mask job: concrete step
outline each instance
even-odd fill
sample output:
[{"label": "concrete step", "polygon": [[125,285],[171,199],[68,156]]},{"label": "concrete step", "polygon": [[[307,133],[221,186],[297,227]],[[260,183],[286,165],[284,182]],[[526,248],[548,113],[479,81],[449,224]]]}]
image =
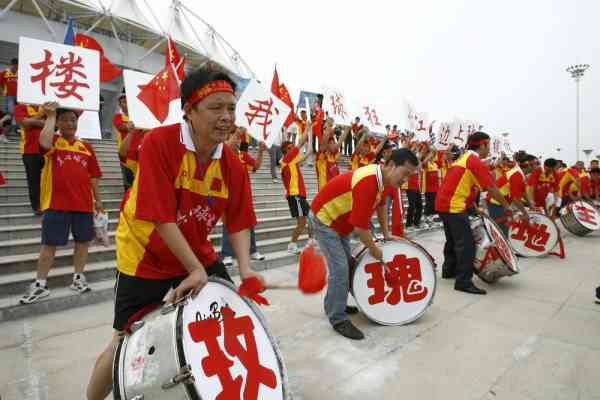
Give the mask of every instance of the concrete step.
[{"label": "concrete step", "polygon": [[[19,299],[28,283],[23,283],[21,292],[0,299],[0,322],[25,318],[69,309],[97,303],[114,299],[115,270],[113,265],[108,271],[101,273],[107,275],[106,280],[100,280],[90,283],[91,291],[82,295],[70,290],[67,285],[54,289],[49,285],[51,292],[50,296],[36,303],[25,305],[18,304]],[[298,256],[289,254],[285,251],[278,251],[270,254],[268,259],[258,262],[252,262],[252,268],[258,271],[282,267],[297,263]],[[67,283],[72,277],[72,272],[65,271],[65,276],[56,280]],[[237,267],[227,268],[232,276],[238,275]],[[297,282],[289,282],[294,285]]]},{"label": "concrete step", "polygon": [[[6,241],[1,244],[8,248],[13,247],[19,248],[19,250],[6,250],[9,251],[18,251],[19,254],[0,256],[0,275],[11,273],[27,271],[34,271],[37,267],[37,261],[39,257],[39,248],[40,238],[35,239],[26,239],[11,241]],[[256,233],[257,247],[259,242],[266,240],[277,239],[284,239],[288,240],[295,225],[291,220],[288,224],[270,228],[256,228]],[[110,232],[109,235],[113,244],[108,247],[98,246],[91,246],[89,250],[89,262],[96,262],[113,260],[115,256],[114,232]],[[73,242],[71,240],[68,245],[57,250],[55,258],[54,266],[59,266],[72,265]],[[222,238],[221,234],[210,234],[209,238],[216,249],[221,249]],[[268,253],[277,249],[265,248],[259,248],[258,250],[263,253]]]},{"label": "concrete step", "polygon": [[[34,278],[35,274],[30,271],[25,271],[8,274],[0,275],[0,298],[16,295],[21,295]],[[116,267],[116,259],[111,260],[89,263],[84,270],[87,281],[90,283],[114,278]],[[48,286],[51,290],[54,288],[67,287],[72,283],[73,269],[73,265],[66,265],[64,266],[52,268],[49,274],[48,281]],[[273,254],[286,252],[289,241],[287,238],[279,239],[266,240],[256,243],[260,250],[272,250],[265,254],[266,259],[262,261],[252,261],[253,266],[259,267],[263,263],[272,261]],[[306,235],[301,236],[299,244],[303,245],[309,237]]]},{"label": "concrete step", "polygon": [[[40,216],[37,223],[27,225],[9,226],[4,226],[0,227],[0,256],[5,255],[22,254],[20,246],[38,245],[40,240],[42,226]],[[264,212],[258,216],[257,226],[264,228],[270,228],[288,224],[291,219],[288,209],[275,209],[275,211],[270,211]],[[116,217],[109,217],[109,232],[115,232],[119,221],[117,213]],[[222,233],[223,225],[220,221],[214,228],[213,233],[218,234]],[[25,254],[30,251],[24,251]]]},{"label": "concrete step", "polygon": [[[18,229],[25,225],[36,225],[41,228],[41,216],[34,215],[26,212],[27,213],[19,213],[3,215],[0,215],[0,228],[5,227],[12,227],[12,229]],[[255,206],[255,213],[257,214],[257,218],[264,218],[268,216],[274,217],[275,216],[289,216],[289,211],[288,207],[284,207],[287,203],[282,202],[281,207],[263,208],[259,208]],[[105,208],[109,215],[109,219],[118,219],[120,209],[117,208]],[[0,240],[2,240],[0,234]]]},{"label": "concrete step", "polygon": [[[116,199],[121,200],[123,196],[124,191],[122,183],[117,185],[101,186],[100,190],[103,202],[104,201],[112,199]],[[21,189],[14,189],[23,193],[0,193],[0,204],[13,203],[24,203],[29,201],[29,197],[27,193],[27,189]]]}]

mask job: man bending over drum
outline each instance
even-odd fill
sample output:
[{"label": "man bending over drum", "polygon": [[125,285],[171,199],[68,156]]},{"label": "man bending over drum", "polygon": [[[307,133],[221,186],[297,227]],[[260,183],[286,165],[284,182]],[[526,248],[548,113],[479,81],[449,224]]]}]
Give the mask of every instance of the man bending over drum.
[{"label": "man bending over drum", "polygon": [[473,294],[486,294],[486,291],[475,286],[472,280],[475,255],[475,244],[467,212],[467,201],[474,188],[487,192],[508,211],[509,205],[504,197],[497,187],[489,170],[482,160],[488,156],[490,151],[490,137],[486,133],[476,132],[469,137],[467,145],[467,151],[451,165],[436,197],[436,209],[440,214],[443,223],[446,240],[444,251],[444,262],[442,268],[442,278],[446,279],[455,278],[455,290]]},{"label": "man bending over drum", "polygon": [[369,223],[375,209],[385,241],[393,239],[388,230],[384,193],[384,187],[389,186],[398,189],[406,178],[416,170],[419,162],[414,153],[407,149],[393,150],[388,161],[383,165],[372,164],[338,176],[329,181],[318,193],[311,204],[311,222],[317,242],[326,258],[329,271],[327,292],[324,301],[325,312],[335,331],[350,339],[359,340],[364,338],[363,334],[348,318],[347,313],[357,313],[357,308],[346,306],[349,289],[349,260],[351,260],[350,235],[355,230],[361,241],[369,250],[371,255],[378,260],[382,260],[382,251],[376,245],[369,227]]},{"label": "man bending over drum", "polygon": [[255,277],[263,279],[249,267],[250,245],[249,229],[256,224],[248,176],[235,153],[222,142],[232,130],[235,119],[236,99],[234,95],[235,85],[229,76],[220,72],[200,69],[187,76],[181,87],[181,99],[185,117],[182,123],[159,127],[146,134],[140,152],[137,176],[123,203],[116,237],[118,274],[115,289],[114,337],[108,347],[98,358],[87,390],[87,397],[91,400],[104,399],[111,391],[113,353],[119,339],[134,314],[161,302],[170,289],[175,288],[167,302],[177,301],[189,292],[196,293],[202,289],[211,275],[231,281],[225,267],[219,260],[208,237],[218,220],[222,217],[238,262],[242,278]]}]

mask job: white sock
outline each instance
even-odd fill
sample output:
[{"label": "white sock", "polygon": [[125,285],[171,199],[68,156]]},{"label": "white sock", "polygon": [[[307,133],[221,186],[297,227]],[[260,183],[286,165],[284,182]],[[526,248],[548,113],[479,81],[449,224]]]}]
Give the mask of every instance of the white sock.
[{"label": "white sock", "polygon": [[47,285],[47,280],[45,279],[36,279],[36,283],[37,283],[42,287],[46,287]]}]

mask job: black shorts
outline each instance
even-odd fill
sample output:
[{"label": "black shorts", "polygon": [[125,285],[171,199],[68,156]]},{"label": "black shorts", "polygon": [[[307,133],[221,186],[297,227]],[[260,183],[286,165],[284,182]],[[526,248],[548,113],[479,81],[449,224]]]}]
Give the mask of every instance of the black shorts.
[{"label": "black shorts", "polygon": [[[127,324],[130,317],[145,307],[154,304],[158,304],[162,303],[164,296],[168,293],[169,289],[177,287],[180,282],[184,280],[186,276],[169,279],[157,280],[147,279],[126,275],[118,272],[115,287],[115,304],[113,328],[118,331],[123,331]],[[207,267],[207,274],[210,276],[215,276],[232,282],[231,278],[228,273],[224,265],[220,260]]]},{"label": "black shorts", "polygon": [[52,210],[48,209],[43,213],[42,228],[42,244],[50,246],[63,246],[67,245],[69,237],[69,233],[72,232],[74,241],[81,243],[89,242],[94,238],[93,215],[91,212],[76,212]]},{"label": "black shorts", "polygon": [[309,205],[304,196],[289,196],[287,197],[290,213],[293,218],[303,217],[307,217],[309,213],[310,209]]}]

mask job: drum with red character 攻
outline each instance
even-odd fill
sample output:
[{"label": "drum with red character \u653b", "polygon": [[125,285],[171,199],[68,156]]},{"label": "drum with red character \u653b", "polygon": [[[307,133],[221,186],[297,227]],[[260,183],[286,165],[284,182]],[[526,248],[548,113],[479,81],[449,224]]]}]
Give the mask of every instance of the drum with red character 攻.
[{"label": "drum with red character \u653b", "polygon": [[552,251],[560,241],[560,232],[555,222],[545,214],[537,212],[529,212],[529,219],[514,220],[509,227],[509,239],[510,243],[517,254],[527,257],[537,257],[546,255]]},{"label": "drum with red character \u653b", "polygon": [[474,271],[480,279],[487,283],[492,283],[505,276],[510,276],[518,273],[519,269],[516,257],[510,245],[499,228],[493,220],[485,215],[481,215],[470,223],[473,234],[476,249],[475,254]]},{"label": "drum with red character \u653b", "polygon": [[560,219],[566,229],[570,232],[577,236],[584,236],[595,231],[600,230],[600,213],[593,205],[585,201],[577,201],[567,205],[560,210]]},{"label": "drum with red character \u653b", "polygon": [[366,247],[361,247],[355,255],[350,277],[351,291],[361,312],[372,321],[384,325],[401,325],[409,323],[419,318],[432,303],[435,294],[437,279],[435,271],[435,261],[427,251],[419,245],[407,239],[399,239],[386,242],[380,245],[385,265],[372,257]]},{"label": "drum with red character \u653b", "polygon": [[116,348],[113,372],[113,392],[115,400],[204,400],[223,399],[282,400],[288,398],[287,375],[279,350],[268,329],[260,312],[251,300],[239,295],[233,284],[212,276],[197,296],[187,298],[178,304],[163,306],[132,325],[132,334],[125,337]]}]

